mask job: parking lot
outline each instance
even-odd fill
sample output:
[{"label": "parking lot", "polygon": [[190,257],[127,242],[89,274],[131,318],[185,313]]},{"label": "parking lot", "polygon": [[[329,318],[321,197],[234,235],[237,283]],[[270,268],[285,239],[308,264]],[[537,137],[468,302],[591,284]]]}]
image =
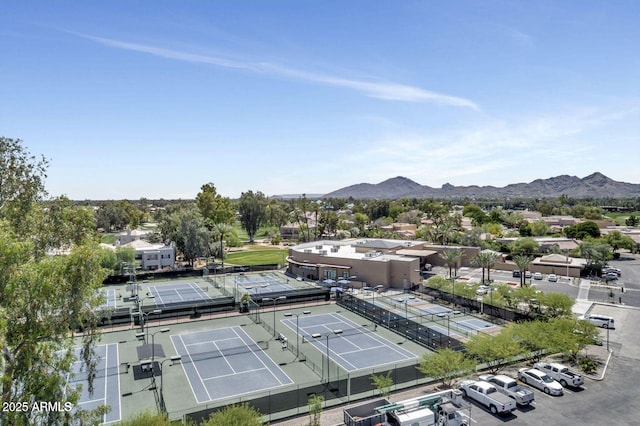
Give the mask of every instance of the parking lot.
[{"label": "parking lot", "polygon": [[[609,331],[609,348],[613,352],[605,372],[603,365],[594,376],[585,376],[585,385],[577,389],[566,389],[563,396],[549,396],[534,388],[535,401],[531,407],[519,408],[510,415],[502,417],[493,415],[481,406],[474,404],[471,411],[472,425],[538,425],[542,426],[559,425],[623,425],[640,424],[640,390],[636,378],[640,369],[638,362],[640,358],[640,345],[635,335],[635,326],[640,320],[640,310],[613,306],[595,305],[591,312],[612,316],[616,319],[617,329]],[[590,349],[590,353],[596,354],[606,361],[607,331],[602,330],[603,346]],[[514,370],[508,370],[509,375],[515,377]]]}]

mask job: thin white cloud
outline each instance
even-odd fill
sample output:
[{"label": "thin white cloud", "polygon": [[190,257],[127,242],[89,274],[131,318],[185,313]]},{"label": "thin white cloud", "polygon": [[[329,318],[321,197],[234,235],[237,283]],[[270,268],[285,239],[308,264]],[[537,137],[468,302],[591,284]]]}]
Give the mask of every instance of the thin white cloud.
[{"label": "thin white cloud", "polygon": [[517,44],[523,46],[530,47],[534,46],[534,38],[530,35],[515,29],[508,30],[509,37]]},{"label": "thin white cloud", "polygon": [[196,54],[148,45],[117,40],[113,39],[80,34],[75,34],[106,46],[149,54],[155,56],[174,60],[207,64],[219,67],[244,70],[257,73],[276,75],[328,86],[341,87],[357,91],[371,97],[386,100],[412,102],[428,102],[436,104],[470,108],[474,110],[479,110],[478,104],[468,99],[434,92],[417,87],[392,82],[380,81],[370,81],[351,79],[299,70],[268,62],[254,62],[233,60],[209,55]]},{"label": "thin white cloud", "polygon": [[[368,164],[368,183],[375,183],[394,176],[403,175],[415,180],[419,183],[438,187],[447,182],[466,185],[476,184],[501,186],[521,180],[523,176],[530,175],[536,178],[568,173],[578,167],[586,173],[601,170],[603,141],[592,140],[590,134],[638,114],[638,110],[633,107],[614,111],[605,111],[592,108],[577,110],[563,114],[547,115],[518,120],[490,120],[474,128],[436,133],[406,132],[385,137],[367,147],[362,147],[350,158],[343,158],[346,164]],[[356,180],[341,179],[350,184],[363,181],[357,176],[352,177]]]}]

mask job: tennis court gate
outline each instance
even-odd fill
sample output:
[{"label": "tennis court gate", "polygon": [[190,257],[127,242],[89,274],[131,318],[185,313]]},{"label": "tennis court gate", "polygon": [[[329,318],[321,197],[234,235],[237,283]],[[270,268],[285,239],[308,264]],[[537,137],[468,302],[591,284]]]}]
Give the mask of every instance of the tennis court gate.
[{"label": "tennis court gate", "polygon": [[390,311],[379,305],[375,305],[370,302],[347,293],[342,293],[337,299],[337,304],[373,322],[374,324],[382,326],[399,335],[424,347],[434,351],[441,348],[450,348],[457,351],[464,351],[465,347],[461,341],[437,330],[429,327],[429,323],[440,321],[444,324],[445,320],[430,314],[424,314],[411,316],[409,315],[402,316]]}]

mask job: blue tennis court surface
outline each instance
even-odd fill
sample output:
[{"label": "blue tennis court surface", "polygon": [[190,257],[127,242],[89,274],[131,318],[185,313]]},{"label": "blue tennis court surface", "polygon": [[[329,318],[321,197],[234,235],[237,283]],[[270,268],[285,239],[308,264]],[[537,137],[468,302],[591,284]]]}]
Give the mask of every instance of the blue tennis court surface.
[{"label": "blue tennis court surface", "polygon": [[190,304],[205,303],[212,300],[206,292],[195,283],[184,283],[182,284],[161,285],[155,286],[149,286],[149,292],[153,295],[156,306],[161,307],[165,307],[169,305]]},{"label": "blue tennis court surface", "polygon": [[116,291],[113,289],[108,289],[106,290],[102,290],[103,295],[104,293],[105,298],[105,302],[101,304],[98,308],[99,309],[115,309],[116,307]]},{"label": "blue tennis court surface", "polygon": [[[110,406],[110,410],[103,416],[103,423],[120,421],[121,417],[120,394],[119,361],[118,348],[118,344],[108,344],[94,347],[97,363],[96,367],[97,372],[93,382],[94,390],[93,394],[89,394],[86,368],[82,361],[77,361],[72,364],[71,373],[68,378],[69,386],[76,388],[81,385],[80,397],[78,403],[83,410],[92,410],[102,405]],[[75,354],[77,359],[81,359],[80,354],[81,349],[76,349]]]},{"label": "blue tennis court surface", "polygon": [[455,321],[455,323],[462,327],[473,331],[482,330],[486,328],[495,327],[495,324],[476,318],[471,318],[473,319],[459,320]]},{"label": "blue tennis court surface", "polygon": [[[327,353],[327,345],[330,359],[349,372],[383,365],[411,360],[415,360],[417,356],[369,330],[339,314],[323,314],[297,318],[299,334],[324,354]],[[296,328],[296,319],[283,319],[283,323],[295,332]],[[336,333],[337,329],[342,332]]]},{"label": "blue tennis court surface", "polygon": [[237,279],[237,283],[249,293],[252,295],[256,295],[279,292],[287,292],[295,289],[291,286],[276,279],[265,279],[264,277],[260,277],[260,279],[252,279],[245,276],[239,276]]},{"label": "blue tennis court surface", "polygon": [[232,327],[175,335],[170,336],[176,351],[182,358],[182,365],[197,402],[201,403],[233,397],[252,392],[267,390],[294,383],[240,327]]},{"label": "blue tennis court surface", "polygon": [[453,312],[451,309],[441,306],[434,305],[432,306],[421,308],[417,308],[422,312],[429,314],[435,315],[442,314],[449,314]]}]

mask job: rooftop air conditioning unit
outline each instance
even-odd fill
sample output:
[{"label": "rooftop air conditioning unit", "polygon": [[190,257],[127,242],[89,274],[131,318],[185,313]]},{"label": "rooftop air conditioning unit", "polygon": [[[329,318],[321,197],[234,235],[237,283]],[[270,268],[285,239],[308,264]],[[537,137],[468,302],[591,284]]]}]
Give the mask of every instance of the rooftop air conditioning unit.
[{"label": "rooftop air conditioning unit", "polygon": [[322,249],[323,246],[321,245],[316,245],[315,248],[319,250]]}]

